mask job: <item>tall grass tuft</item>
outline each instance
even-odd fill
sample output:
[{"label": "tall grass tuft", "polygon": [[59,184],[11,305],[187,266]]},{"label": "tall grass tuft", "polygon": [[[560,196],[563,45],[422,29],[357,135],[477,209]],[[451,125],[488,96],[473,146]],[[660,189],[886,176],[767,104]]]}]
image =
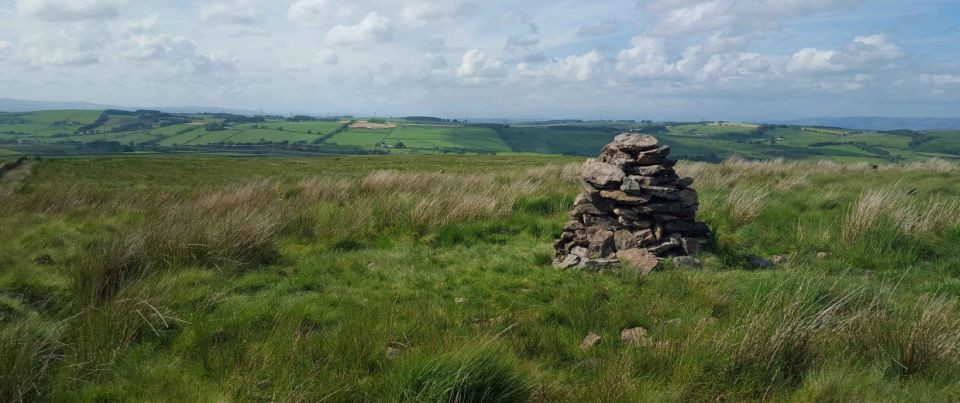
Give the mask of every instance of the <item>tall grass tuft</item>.
[{"label": "tall grass tuft", "polygon": [[956,308],[956,302],[942,297],[925,296],[917,300],[913,313],[913,317],[905,333],[907,336],[900,345],[898,363],[901,374],[910,375],[923,371],[933,369],[946,363],[958,363],[960,359],[960,313]]},{"label": "tall grass tuft", "polygon": [[739,226],[747,225],[756,219],[766,204],[766,200],[770,191],[760,188],[737,187],[732,190],[727,199],[727,204],[730,211],[730,216],[734,225]]},{"label": "tall grass tuft", "polygon": [[960,222],[960,202],[956,199],[949,199],[938,196],[931,196],[924,201],[916,201],[915,197],[906,192],[890,187],[864,190],[857,201],[851,208],[843,224],[842,237],[845,242],[849,243],[857,240],[876,226],[883,219],[889,220],[905,234],[923,235],[940,232]]},{"label": "tall grass tuft", "polygon": [[449,354],[431,358],[413,364],[402,376],[402,389],[398,400],[409,402],[453,402],[460,403],[483,402],[525,402],[529,400],[532,388],[516,362],[505,353],[494,349],[484,348],[472,352],[457,354]]},{"label": "tall grass tuft", "polygon": [[3,326],[0,330],[0,401],[7,402],[44,401],[49,390],[47,386],[55,363],[61,359],[63,345],[58,341],[56,333],[59,329],[48,324],[27,320]]}]

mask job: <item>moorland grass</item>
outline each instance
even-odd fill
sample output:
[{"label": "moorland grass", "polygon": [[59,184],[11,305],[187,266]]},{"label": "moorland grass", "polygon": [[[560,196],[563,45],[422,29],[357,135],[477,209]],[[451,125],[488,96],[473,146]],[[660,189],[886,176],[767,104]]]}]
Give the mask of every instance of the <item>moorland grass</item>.
[{"label": "moorland grass", "polygon": [[[729,160],[722,164],[682,163],[678,170],[697,179],[702,217],[716,231],[716,242],[702,256],[704,269],[666,266],[646,278],[627,269],[595,273],[553,270],[551,240],[559,233],[577,190],[575,161],[548,158],[434,157],[283,159],[130,158],[44,161],[0,195],[0,400],[545,401],[836,400],[951,401],[960,398],[956,378],[960,371],[960,182],[956,165],[942,161],[897,165]],[[620,330],[639,326],[649,330],[650,343],[642,347],[619,342]],[[786,255],[787,264],[771,269],[752,268],[748,256]],[[603,338],[592,350],[580,351],[579,342],[590,331]]]}]

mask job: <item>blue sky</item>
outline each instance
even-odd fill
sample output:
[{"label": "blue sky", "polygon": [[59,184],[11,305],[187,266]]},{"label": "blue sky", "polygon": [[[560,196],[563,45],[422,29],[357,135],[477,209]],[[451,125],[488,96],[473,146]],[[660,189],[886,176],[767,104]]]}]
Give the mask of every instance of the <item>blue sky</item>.
[{"label": "blue sky", "polygon": [[399,115],[417,114],[481,118],[592,118],[765,120],[818,116],[880,115],[960,117],[960,5],[956,1],[832,0],[642,0],[565,1],[375,0],[0,0],[0,97],[144,106],[198,105],[287,112]]}]

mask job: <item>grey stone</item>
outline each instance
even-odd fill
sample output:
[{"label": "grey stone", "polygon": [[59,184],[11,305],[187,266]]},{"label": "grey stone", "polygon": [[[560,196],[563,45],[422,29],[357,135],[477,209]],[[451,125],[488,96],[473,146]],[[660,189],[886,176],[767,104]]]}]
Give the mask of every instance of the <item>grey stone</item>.
[{"label": "grey stone", "polygon": [[655,137],[637,133],[624,133],[615,137],[611,146],[623,151],[630,152],[637,152],[649,150],[656,148],[659,143]]},{"label": "grey stone", "polygon": [[646,203],[650,201],[652,197],[649,195],[632,195],[620,190],[605,190],[600,193],[603,198],[620,204],[633,205],[637,205]]},{"label": "grey stone", "polygon": [[632,165],[636,162],[632,155],[626,152],[610,146],[610,144],[603,149],[600,157],[600,161],[622,167]]},{"label": "grey stone", "polygon": [[594,258],[592,259],[582,259],[578,267],[578,268],[590,271],[596,271],[608,269],[618,266],[619,261],[615,259],[609,258]]},{"label": "grey stone", "polygon": [[603,258],[612,255],[615,251],[614,233],[612,231],[600,228],[591,228],[587,230],[587,236],[589,244],[588,249],[590,258]]},{"label": "grey stone", "polygon": [[564,259],[554,264],[554,266],[560,269],[569,269],[577,267],[580,263],[581,257],[571,254],[564,256]]},{"label": "grey stone", "polygon": [[639,153],[636,158],[636,163],[640,165],[655,165],[663,163],[670,154],[670,146],[661,146],[650,150]]},{"label": "grey stone", "polygon": [[599,189],[614,189],[619,187],[626,174],[618,167],[614,165],[595,160],[589,160],[585,165],[581,173],[581,179]]},{"label": "grey stone", "polygon": [[641,166],[636,166],[630,167],[625,169],[625,173],[632,175],[652,177],[654,176],[666,174],[674,172],[673,169],[662,164],[657,165]]},{"label": "grey stone", "polygon": [[622,343],[642,347],[648,347],[653,344],[648,335],[647,330],[641,327],[635,327],[637,328],[623,329],[620,336]]},{"label": "grey stone", "polygon": [[698,202],[698,195],[696,191],[689,189],[684,189],[679,192],[679,200],[682,205],[687,206],[696,205]]},{"label": "grey stone", "polygon": [[610,210],[605,211],[600,209],[598,206],[591,203],[584,203],[575,207],[571,212],[571,216],[578,217],[588,214],[591,215],[602,215],[606,214]]},{"label": "grey stone", "polygon": [[703,251],[703,246],[707,241],[694,238],[685,237],[681,239],[681,245],[685,253],[689,255],[694,255],[698,254]]},{"label": "grey stone", "polygon": [[626,230],[617,230],[614,235],[616,250],[621,251],[636,248],[640,246],[636,236],[635,236],[633,232]]},{"label": "grey stone", "polygon": [[625,266],[639,269],[643,275],[647,275],[657,267],[659,263],[657,256],[656,256],[645,249],[635,248],[618,252],[617,256]]},{"label": "grey stone", "polygon": [[678,180],[678,186],[685,188],[686,188],[690,186],[694,183],[694,179],[689,177],[685,177]]},{"label": "grey stone", "polygon": [[581,351],[585,352],[589,350],[594,347],[597,343],[601,341],[601,337],[593,332],[591,332],[581,341],[580,346]]}]

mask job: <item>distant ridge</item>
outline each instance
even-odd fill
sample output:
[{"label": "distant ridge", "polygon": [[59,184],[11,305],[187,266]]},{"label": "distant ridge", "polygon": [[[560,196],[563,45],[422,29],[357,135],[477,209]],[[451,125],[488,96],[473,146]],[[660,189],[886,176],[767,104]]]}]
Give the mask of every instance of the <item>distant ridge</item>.
[{"label": "distant ridge", "polygon": [[66,110],[70,109],[89,110],[117,109],[122,110],[129,110],[148,109],[171,113],[229,113],[243,115],[255,115],[259,113],[247,110],[209,107],[197,107],[193,106],[177,107],[146,107],[124,106],[107,105],[84,102],[37,101],[6,98],[0,98],[0,112],[26,112],[48,110]]},{"label": "distant ridge", "polygon": [[945,129],[960,129],[960,118],[911,118],[879,117],[819,117],[780,121],[771,121],[771,123],[811,126],[824,126],[863,130],[894,130],[899,129],[922,130]]}]

